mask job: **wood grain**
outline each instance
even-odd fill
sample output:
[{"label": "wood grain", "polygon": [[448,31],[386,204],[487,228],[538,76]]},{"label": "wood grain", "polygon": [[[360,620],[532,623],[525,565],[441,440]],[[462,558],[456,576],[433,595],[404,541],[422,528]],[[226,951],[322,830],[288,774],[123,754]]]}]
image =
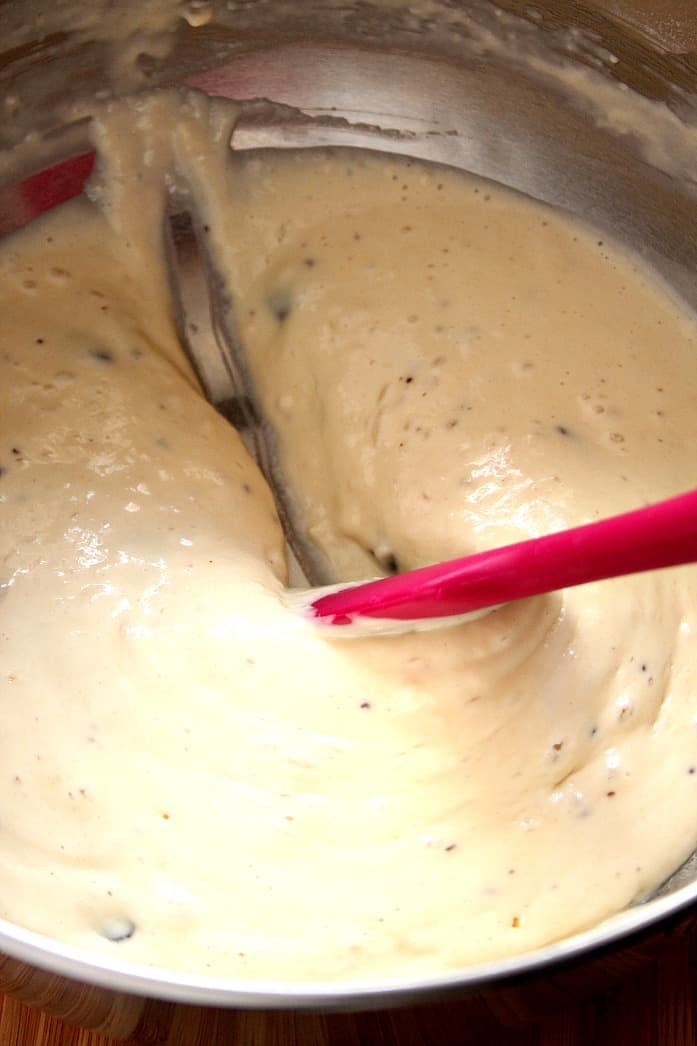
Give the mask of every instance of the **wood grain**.
[{"label": "wood grain", "polygon": [[304,1014],[206,1009],[113,996],[111,1016],[103,1007],[90,1013],[90,1018],[114,1019],[123,1006],[121,1032],[114,1035],[75,1026],[80,1007],[60,1019],[7,994],[0,996],[0,1046],[217,1046],[456,1046],[588,1046],[597,1044],[643,1046],[697,1046],[697,923],[694,915],[670,925],[629,947],[560,971],[554,971],[495,989],[484,990],[466,999],[393,1010],[351,1014]]}]

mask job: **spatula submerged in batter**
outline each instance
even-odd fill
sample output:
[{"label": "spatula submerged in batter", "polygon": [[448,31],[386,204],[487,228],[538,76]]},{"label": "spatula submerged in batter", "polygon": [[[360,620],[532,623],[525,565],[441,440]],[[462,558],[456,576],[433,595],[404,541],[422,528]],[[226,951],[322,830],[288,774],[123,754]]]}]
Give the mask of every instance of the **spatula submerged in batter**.
[{"label": "spatula submerged in batter", "polygon": [[594,581],[697,561],[697,490],[626,513],[578,527],[391,576],[357,583],[333,584],[330,563],[306,533],[280,466],[273,432],[260,409],[235,327],[233,302],[223,280],[217,274],[190,216],[178,213],[170,224],[175,290],[182,309],[181,325],[184,345],[209,401],[240,430],[272,489],[288,543],[310,585],[322,587],[287,590],[286,603],[338,637],[391,634],[441,627],[481,616],[504,603]]},{"label": "spatula submerged in batter", "polygon": [[595,581],[697,561],[697,489],[636,510],[566,530],[365,583],[335,587],[320,593],[310,591],[296,601],[308,616],[338,632],[344,629],[357,634],[396,633],[440,626],[478,616],[505,603]]}]

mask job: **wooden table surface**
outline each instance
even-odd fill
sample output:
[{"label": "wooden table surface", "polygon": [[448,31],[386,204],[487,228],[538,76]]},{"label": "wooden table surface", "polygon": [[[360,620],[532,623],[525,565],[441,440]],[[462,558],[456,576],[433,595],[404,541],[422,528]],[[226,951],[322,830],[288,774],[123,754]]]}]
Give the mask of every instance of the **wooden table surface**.
[{"label": "wooden table surface", "polygon": [[[374,1046],[584,1046],[603,1044],[641,1046],[697,1046],[697,915],[693,915],[622,950],[520,983],[483,991],[472,997],[415,1007],[353,1014],[303,1014],[206,1009],[124,999],[108,1007],[94,1005],[93,989],[81,988],[78,1002],[62,989],[50,990],[51,978],[41,973],[38,985],[33,972],[9,959],[0,961],[1,982],[12,994],[0,995],[0,1046],[165,1046]],[[66,1022],[16,998],[38,998],[42,1006],[73,1017],[79,1024]],[[116,1036],[78,1026],[89,1013],[91,1025],[117,1029]]]}]

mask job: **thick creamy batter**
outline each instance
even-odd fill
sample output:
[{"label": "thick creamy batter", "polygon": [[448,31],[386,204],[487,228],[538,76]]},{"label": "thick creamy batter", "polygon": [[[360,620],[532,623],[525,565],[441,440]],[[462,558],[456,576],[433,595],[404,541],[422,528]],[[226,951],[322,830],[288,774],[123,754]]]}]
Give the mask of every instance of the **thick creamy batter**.
[{"label": "thick creamy batter", "polygon": [[483,182],[421,164],[347,151],[226,157],[230,112],[164,96],[107,112],[94,126],[104,168],[91,197],[62,206],[0,247],[0,642],[0,915],[16,923],[107,955],[174,968],[247,977],[328,979],[434,971],[530,949],[594,923],[644,895],[675,869],[697,844],[697,579],[693,567],[594,585],[510,606],[464,626],[397,638],[332,641],[284,607],[284,541],[270,492],[237,434],[203,399],[177,339],[159,238],[161,188],[177,171],[191,184],[230,287],[260,401],[276,432],[282,465],[306,526],[341,578],[401,569],[590,520],[695,486],[692,430],[697,381],[695,324],[636,261],[556,212]]}]

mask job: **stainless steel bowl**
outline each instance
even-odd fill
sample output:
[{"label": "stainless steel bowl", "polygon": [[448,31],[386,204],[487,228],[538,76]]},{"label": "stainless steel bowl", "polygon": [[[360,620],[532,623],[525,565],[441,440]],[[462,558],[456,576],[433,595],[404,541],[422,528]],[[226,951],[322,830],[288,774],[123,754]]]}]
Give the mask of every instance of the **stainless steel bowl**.
[{"label": "stainless steel bowl", "polygon": [[[312,0],[199,0],[112,4],[4,0],[0,5],[4,33],[0,67],[0,236],[33,216],[19,208],[22,181],[57,162],[89,151],[86,123],[95,104],[111,96],[155,86],[191,84],[213,93],[250,100],[232,141],[235,148],[344,144],[398,152],[450,164],[498,181],[572,212],[617,237],[652,263],[692,308],[697,309],[697,16],[694,0],[499,0]],[[528,954],[432,976],[343,983],[241,982],[110,962],[0,921],[0,988],[87,1023],[107,1025],[112,1034],[130,1034],[143,1012],[134,995],[209,1005],[267,1008],[357,1008],[389,1005],[519,980],[636,938],[659,924],[681,922],[697,898],[697,860],[693,858],[650,899],[588,931]]]}]

